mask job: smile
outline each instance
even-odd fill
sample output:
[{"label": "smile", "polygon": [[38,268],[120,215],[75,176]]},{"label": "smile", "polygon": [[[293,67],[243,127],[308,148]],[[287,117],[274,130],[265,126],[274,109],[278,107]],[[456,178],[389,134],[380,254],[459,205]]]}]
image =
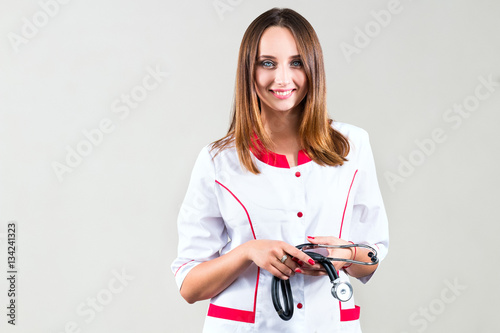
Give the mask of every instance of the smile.
[{"label": "smile", "polygon": [[294,89],[290,89],[290,90],[283,91],[279,91],[271,90],[271,91],[275,97],[282,99],[285,99],[289,97],[293,94]]}]

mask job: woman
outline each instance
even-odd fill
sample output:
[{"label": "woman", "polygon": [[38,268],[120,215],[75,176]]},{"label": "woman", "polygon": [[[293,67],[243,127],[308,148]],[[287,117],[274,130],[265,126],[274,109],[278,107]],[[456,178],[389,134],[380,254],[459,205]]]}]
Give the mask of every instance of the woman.
[{"label": "woman", "polygon": [[[294,246],[301,243],[332,244],[366,243],[377,247],[380,260],[386,255],[388,246],[387,220],[377,181],[373,159],[367,133],[354,126],[333,122],[327,117],[325,79],[321,47],[313,28],[302,16],[292,10],[275,8],[264,13],[252,22],[245,33],[240,47],[233,118],[227,135],[202,150],[195,165],[188,190],[179,215],[179,254],[172,267],[181,295],[190,303],[211,298],[203,332],[360,332],[359,311],[353,299],[342,304],[330,295],[331,284],[323,268]],[[270,290],[273,276],[291,281],[295,310],[292,320],[282,321],[273,307]],[[348,274],[366,283],[377,267],[334,262],[341,278],[348,281]],[[369,261],[367,249],[329,249],[329,256]]]}]

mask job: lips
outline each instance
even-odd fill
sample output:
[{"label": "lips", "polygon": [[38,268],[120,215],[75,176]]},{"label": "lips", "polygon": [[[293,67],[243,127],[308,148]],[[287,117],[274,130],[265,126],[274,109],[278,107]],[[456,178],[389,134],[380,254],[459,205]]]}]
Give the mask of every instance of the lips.
[{"label": "lips", "polygon": [[296,89],[286,89],[288,90],[282,89],[279,89],[275,90],[271,90],[274,96],[280,99],[286,99],[290,97],[293,93],[295,90]]}]

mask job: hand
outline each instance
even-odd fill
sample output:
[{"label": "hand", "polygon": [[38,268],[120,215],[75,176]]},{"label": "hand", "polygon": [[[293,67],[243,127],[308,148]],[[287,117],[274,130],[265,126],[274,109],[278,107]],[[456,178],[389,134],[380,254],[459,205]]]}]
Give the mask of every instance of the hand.
[{"label": "hand", "polygon": [[[269,240],[253,240],[245,243],[247,256],[249,260],[253,261],[256,265],[268,271],[273,275],[281,279],[285,280],[294,275],[297,268],[302,264],[302,267],[311,267],[315,264],[313,259],[302,251],[291,245],[283,241]],[[288,258],[282,263],[281,260],[286,253]]]},{"label": "hand", "polygon": [[[314,237],[308,236],[307,239],[310,243],[314,244],[333,245],[346,245],[351,243],[342,239],[332,236],[327,237],[323,236]],[[331,257],[347,259],[353,259],[354,255],[354,252],[352,248],[341,249],[337,248],[325,248],[328,252],[328,257]],[[307,275],[318,276],[327,274],[323,267],[319,264],[316,264],[312,266],[304,266],[300,268],[300,273]],[[341,261],[331,261],[337,271],[343,268],[343,266],[349,264]]]}]

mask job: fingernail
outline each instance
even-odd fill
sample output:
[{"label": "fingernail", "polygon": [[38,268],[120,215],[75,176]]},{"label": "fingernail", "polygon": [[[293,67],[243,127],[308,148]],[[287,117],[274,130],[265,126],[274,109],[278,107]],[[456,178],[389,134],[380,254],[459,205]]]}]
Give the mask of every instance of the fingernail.
[{"label": "fingernail", "polygon": [[315,237],[311,236],[307,236],[307,238],[311,239],[315,239]]},{"label": "fingernail", "polygon": [[302,271],[298,268],[296,268],[295,271],[297,273],[302,273]]},{"label": "fingernail", "polygon": [[301,260],[298,260],[297,263],[301,266],[305,265],[304,264]]},{"label": "fingernail", "polygon": [[298,262],[298,259],[294,257],[292,257],[292,261],[297,262]]},{"label": "fingernail", "polygon": [[310,265],[315,265],[315,261],[313,259],[309,259],[308,262]]}]

